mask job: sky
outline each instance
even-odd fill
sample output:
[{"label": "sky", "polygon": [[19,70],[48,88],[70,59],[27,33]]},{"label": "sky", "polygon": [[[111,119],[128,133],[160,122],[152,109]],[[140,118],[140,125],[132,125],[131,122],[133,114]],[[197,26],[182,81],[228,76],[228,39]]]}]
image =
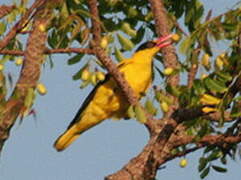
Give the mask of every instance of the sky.
[{"label": "sky", "polygon": [[[78,180],[82,179],[87,180],[98,180],[109,174],[114,173],[140,152],[148,140],[148,133],[144,126],[134,120],[126,121],[116,121],[108,120],[86,132],[73,144],[69,148],[62,152],[58,152],[52,147],[55,140],[66,128],[72,119],[86,96],[87,96],[91,88],[87,88],[83,90],[79,89],[80,82],[72,81],[72,75],[79,69],[80,65],[68,66],[67,63],[68,56],[64,55],[53,55],[54,65],[53,70],[47,66],[43,69],[41,80],[46,86],[48,90],[47,96],[38,96],[34,107],[37,112],[37,119],[30,117],[26,118],[20,126],[17,122],[12,129],[10,139],[6,142],[0,158],[0,180]],[[192,180],[200,179],[197,168],[201,151],[186,156],[188,163],[187,168],[179,168],[180,157],[174,160],[165,164],[165,168],[159,171],[156,179],[174,180],[183,179]],[[229,161],[228,166],[228,173],[222,174],[212,171],[206,180],[215,180],[240,179],[241,174],[240,167],[240,161]],[[202,0],[207,9],[213,9],[213,16],[225,11],[232,7],[239,0]],[[16,79],[19,70],[12,64],[7,64],[6,72],[14,72],[13,75]],[[1,0],[0,4],[8,4],[12,0]]]}]

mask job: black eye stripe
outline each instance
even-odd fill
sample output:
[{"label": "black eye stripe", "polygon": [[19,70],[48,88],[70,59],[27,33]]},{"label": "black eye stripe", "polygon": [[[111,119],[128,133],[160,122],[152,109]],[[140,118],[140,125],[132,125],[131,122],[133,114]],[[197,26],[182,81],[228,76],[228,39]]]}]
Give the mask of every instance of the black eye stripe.
[{"label": "black eye stripe", "polygon": [[147,47],[150,48],[154,47],[156,45],[152,42],[148,42]]},{"label": "black eye stripe", "polygon": [[139,46],[139,47],[136,51],[136,52],[142,50],[149,48],[151,48],[155,46],[156,44],[154,42],[150,41],[148,42],[147,42]]}]

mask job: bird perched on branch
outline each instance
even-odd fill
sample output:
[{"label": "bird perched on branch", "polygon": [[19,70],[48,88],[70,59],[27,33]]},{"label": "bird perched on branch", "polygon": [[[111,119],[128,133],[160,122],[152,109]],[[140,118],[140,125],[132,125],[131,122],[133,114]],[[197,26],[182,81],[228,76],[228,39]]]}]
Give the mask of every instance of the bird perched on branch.
[{"label": "bird perched on branch", "polygon": [[[96,125],[109,118],[121,118],[126,117],[126,112],[129,106],[127,101],[123,95],[120,89],[113,78],[107,75],[105,80],[97,85],[88,96],[72,121],[65,132],[57,139],[54,145],[57,151],[61,151],[65,149],[85,131]],[[169,36],[162,37],[156,40],[147,42],[143,44],[139,47],[131,58],[121,61],[118,65],[119,71],[123,73],[125,79],[134,91],[136,96],[140,98],[145,92],[151,83],[152,79],[152,60],[155,55],[160,51],[160,49],[169,45],[173,42],[169,39],[171,39],[173,35],[167,35]]]}]

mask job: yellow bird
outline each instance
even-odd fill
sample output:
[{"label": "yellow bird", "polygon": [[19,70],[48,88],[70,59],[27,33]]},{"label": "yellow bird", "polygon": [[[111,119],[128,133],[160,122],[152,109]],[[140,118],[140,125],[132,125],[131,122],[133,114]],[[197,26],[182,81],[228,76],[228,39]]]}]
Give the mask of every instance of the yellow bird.
[{"label": "yellow bird", "polygon": [[[129,106],[129,105],[115,81],[112,77],[106,76],[105,80],[97,85],[88,96],[72,121],[65,132],[57,139],[54,145],[57,151],[61,151],[65,149],[85,131],[96,125],[109,118],[122,118],[127,117],[126,112]],[[125,79],[133,89],[137,97],[140,98],[145,92],[150,85],[152,80],[152,59],[157,53],[160,49],[171,44],[173,42],[168,41],[173,35],[167,35],[169,36],[162,37],[154,41],[150,41],[143,44],[139,47],[131,58],[124,60],[118,64],[119,71],[123,73]]]}]

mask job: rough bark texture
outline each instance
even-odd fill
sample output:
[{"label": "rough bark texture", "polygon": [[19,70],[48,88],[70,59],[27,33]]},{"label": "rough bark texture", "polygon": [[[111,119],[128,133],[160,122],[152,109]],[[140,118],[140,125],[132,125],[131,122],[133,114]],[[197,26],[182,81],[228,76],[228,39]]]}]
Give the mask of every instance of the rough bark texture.
[{"label": "rough bark texture", "polygon": [[9,6],[2,5],[1,7],[0,5],[0,19],[10,13],[11,13],[12,10],[16,8],[16,6],[15,5]]},{"label": "rough bark texture", "polygon": [[[131,160],[120,170],[111,175],[108,176],[104,179],[109,180],[153,180],[155,177],[158,170],[161,165],[170,160],[184,155],[210,145],[217,145],[222,147],[228,144],[236,143],[241,141],[240,135],[234,136],[227,136],[226,134],[222,135],[208,135],[196,142],[194,137],[185,134],[186,128],[182,123],[184,121],[190,120],[197,117],[202,117],[208,118],[213,121],[218,121],[222,115],[219,113],[211,113],[207,115],[202,112],[203,107],[199,107],[192,109],[183,109],[179,108],[177,98],[167,95],[175,101],[169,109],[169,111],[165,114],[163,119],[161,119],[147,122],[154,128],[148,129],[150,134],[150,139],[147,145],[143,148],[142,152]],[[156,27],[156,31],[159,36],[164,36],[170,34],[170,29],[168,26],[167,15],[162,0],[157,1],[155,0],[149,0],[154,17]],[[179,66],[173,45],[162,49],[162,53],[164,58],[164,66],[175,69]],[[173,154],[171,153],[174,148],[191,143],[197,144],[194,148],[187,149],[181,153]],[[179,75],[177,74],[167,78],[167,84],[174,86],[179,85]],[[190,88],[197,72],[197,67],[193,66],[189,74],[189,81],[188,85]],[[228,112],[225,115],[225,121],[232,121]],[[236,94],[238,88],[235,85]],[[238,80],[236,83],[239,84]]]},{"label": "rough bark texture", "polygon": [[[87,48],[67,48],[63,49],[61,48],[59,49],[46,49],[44,50],[44,54],[49,54],[66,53],[74,53],[93,54],[95,53],[94,50]],[[6,50],[2,49],[4,50],[0,50],[0,54],[8,55],[23,56],[24,56],[24,51],[18,50]]]},{"label": "rough bark texture", "polygon": [[23,16],[10,30],[7,34],[0,42],[0,50],[1,50],[7,46],[8,44],[16,35],[23,27],[27,25],[26,22],[27,21],[29,21],[36,12],[36,9],[42,6],[45,2],[45,0],[36,0],[26,13]]},{"label": "rough bark texture", "polygon": [[135,105],[138,103],[138,99],[135,95],[133,90],[132,89],[128,84],[123,77],[123,75],[118,71],[117,67],[107,55],[105,51],[101,48],[98,46],[100,42],[101,38],[101,28],[99,15],[98,8],[97,4],[98,4],[97,0],[89,0],[88,2],[91,14],[92,14],[92,28],[93,38],[92,45],[98,58],[104,65],[108,71],[110,75],[114,78],[117,83],[122,90],[127,99],[130,104]]},{"label": "rough bark texture", "polygon": [[[167,13],[162,0],[149,0],[149,1],[151,5],[151,9],[154,16],[156,31],[157,35],[160,36],[165,36],[171,33],[171,30],[169,26],[168,21]],[[164,66],[167,67],[174,68],[174,69],[178,68],[179,64],[177,60],[175,49],[172,45],[171,45],[162,49],[162,53],[164,58]],[[167,79],[171,86],[172,85],[174,86],[178,85],[179,81],[179,75],[174,75]]]},{"label": "rough bark texture", "polygon": [[[37,6],[39,9],[34,20],[33,28],[29,36],[26,49],[24,53],[24,62],[21,71],[20,76],[18,80],[15,88],[11,96],[8,100],[5,105],[4,110],[1,114],[0,119],[0,150],[3,148],[4,142],[8,139],[11,128],[19,115],[21,111],[24,107],[24,101],[27,95],[29,88],[35,88],[40,76],[41,72],[41,67],[43,62],[46,38],[47,38],[47,33],[39,28],[40,24],[47,27],[51,18],[50,19],[50,15],[51,10],[44,8],[40,8],[45,6],[48,1],[38,1],[34,2],[40,6]],[[19,30],[13,29],[14,34]],[[10,41],[3,41],[3,45],[4,44]],[[12,34],[11,32],[8,34]],[[13,36],[8,36],[11,37]]]},{"label": "rough bark texture", "polygon": [[[113,174],[106,177],[106,180],[112,180],[121,179],[123,175],[128,173],[129,175],[125,175],[125,180],[129,180],[134,179],[139,180],[150,180],[155,178],[158,169],[161,164],[165,159],[170,152],[172,147],[168,142],[171,136],[178,124],[179,119],[174,119],[172,116],[173,113],[178,106],[177,102],[174,97],[169,96],[175,100],[174,101],[173,105],[169,107],[170,111],[165,114],[164,118],[157,121],[149,121],[147,122],[152,125],[148,125],[155,128],[148,129],[151,137],[148,143],[144,148],[140,154],[134,158],[126,165],[119,171]],[[156,26],[156,31],[159,36],[165,36],[170,34],[170,29],[167,22],[167,15],[162,1],[150,0],[151,8],[153,13]],[[172,45],[162,49],[162,53],[164,58],[164,66],[175,69],[178,68],[178,63],[174,48]],[[167,83],[172,86],[177,86],[179,82],[179,74],[168,77],[167,79]]]}]

